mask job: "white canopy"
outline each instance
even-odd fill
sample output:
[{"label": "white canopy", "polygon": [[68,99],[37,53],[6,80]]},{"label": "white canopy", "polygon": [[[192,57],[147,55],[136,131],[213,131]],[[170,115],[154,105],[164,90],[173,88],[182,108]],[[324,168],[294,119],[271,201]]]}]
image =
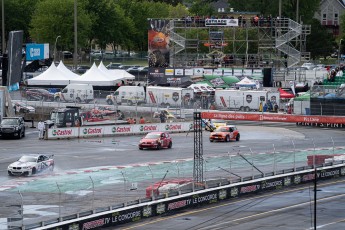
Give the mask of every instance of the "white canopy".
[{"label": "white canopy", "polygon": [[135,76],[122,69],[112,69],[107,71],[111,72],[110,73],[114,75],[125,79],[126,80],[134,80],[135,78]]},{"label": "white canopy", "polygon": [[71,83],[75,83],[90,84],[94,86],[112,86],[116,85],[116,81],[109,78],[107,75],[97,68],[95,62],[90,69],[85,73],[77,78],[73,80],[71,80]]},{"label": "white canopy", "polygon": [[255,87],[256,85],[256,83],[248,78],[246,77],[244,78],[239,82],[235,84],[237,85],[235,86],[250,87]]},{"label": "white canopy", "polygon": [[68,78],[64,73],[57,69],[57,68],[53,62],[51,65],[46,71],[39,75],[31,79],[28,79],[28,84],[29,86],[36,85],[43,85],[50,86],[48,85],[59,86],[65,86],[69,84],[71,79]]},{"label": "white canopy", "polygon": [[57,69],[64,73],[68,79],[75,79],[81,75],[79,75],[73,72],[64,65],[62,61],[60,61],[59,66],[58,64]]},{"label": "white canopy", "polygon": [[118,81],[125,80],[124,76],[117,75],[113,72],[112,72],[105,67],[102,61],[101,61],[98,67],[99,70],[105,74],[111,79]]}]

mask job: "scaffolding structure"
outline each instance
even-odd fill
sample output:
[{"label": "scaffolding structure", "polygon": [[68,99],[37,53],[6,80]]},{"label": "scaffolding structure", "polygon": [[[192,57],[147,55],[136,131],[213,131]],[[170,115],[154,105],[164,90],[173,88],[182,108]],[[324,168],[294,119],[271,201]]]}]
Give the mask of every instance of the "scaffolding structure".
[{"label": "scaffolding structure", "polygon": [[310,34],[311,30],[310,25],[306,25],[300,24],[288,18],[276,19],[263,19],[257,22],[250,19],[242,19],[238,22],[238,26],[229,27],[223,26],[214,27],[205,25],[205,19],[195,18],[193,20],[179,19],[169,19],[170,55],[169,66],[175,68],[206,67],[210,68],[229,67],[246,67],[271,68],[292,67],[310,59],[310,55],[306,50],[306,36]]}]

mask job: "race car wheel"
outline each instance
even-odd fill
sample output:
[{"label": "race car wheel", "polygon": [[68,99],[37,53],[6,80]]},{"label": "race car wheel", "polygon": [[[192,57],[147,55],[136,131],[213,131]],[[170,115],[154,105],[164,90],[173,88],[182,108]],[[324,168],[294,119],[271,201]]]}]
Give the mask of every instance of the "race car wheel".
[{"label": "race car wheel", "polygon": [[13,175],[9,170],[8,172],[8,176],[13,176]]},{"label": "race car wheel", "polygon": [[172,148],[172,142],[170,142],[168,146],[169,149]]},{"label": "race car wheel", "polygon": [[161,148],[161,144],[158,144],[157,146],[157,150],[160,150]]},{"label": "race car wheel", "polygon": [[25,137],[25,129],[24,127],[22,137]]},{"label": "race car wheel", "polygon": [[212,138],[211,140],[210,138],[210,142],[213,142]]},{"label": "race car wheel", "polygon": [[54,101],[55,100],[57,102],[61,101],[60,100],[60,97],[55,97]]},{"label": "race car wheel", "polygon": [[227,135],[225,140],[226,142],[230,142],[230,137],[231,136]]},{"label": "race car wheel", "polygon": [[141,147],[139,147],[139,150],[143,150],[143,148]]},{"label": "race car wheel", "polygon": [[22,130],[19,130],[17,134],[17,139],[21,139],[22,135]]},{"label": "race car wheel", "polygon": [[236,141],[239,141],[240,139],[240,135],[239,133],[236,137]]},{"label": "race car wheel", "polygon": [[109,99],[108,98],[107,103],[108,105],[112,105],[113,103],[113,101]]},{"label": "race car wheel", "polygon": [[250,108],[249,107],[245,107],[245,111],[248,112],[250,111]]},{"label": "race car wheel", "polygon": [[35,173],[37,172],[36,168],[32,168],[32,172],[31,175],[37,174]]},{"label": "race car wheel", "polygon": [[127,103],[130,107],[131,106],[133,105],[133,102],[130,100],[128,100]]},{"label": "race car wheel", "polygon": [[76,99],[77,104],[78,103],[82,102],[81,101],[81,100],[78,96]]}]

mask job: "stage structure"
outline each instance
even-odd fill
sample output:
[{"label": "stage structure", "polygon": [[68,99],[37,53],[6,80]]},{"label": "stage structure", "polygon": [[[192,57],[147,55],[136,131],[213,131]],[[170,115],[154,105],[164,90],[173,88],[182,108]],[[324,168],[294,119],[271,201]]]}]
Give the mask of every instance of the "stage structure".
[{"label": "stage structure", "polygon": [[306,36],[310,33],[311,29],[310,25],[306,25],[300,24],[288,18],[262,18],[256,21],[252,19],[239,18],[237,19],[223,18],[219,19],[206,19],[198,17],[188,17],[183,19],[149,19],[149,67],[154,68],[226,68],[236,67],[253,68],[272,68],[279,69],[282,67],[292,67],[301,63],[309,60],[310,54],[306,51]]}]

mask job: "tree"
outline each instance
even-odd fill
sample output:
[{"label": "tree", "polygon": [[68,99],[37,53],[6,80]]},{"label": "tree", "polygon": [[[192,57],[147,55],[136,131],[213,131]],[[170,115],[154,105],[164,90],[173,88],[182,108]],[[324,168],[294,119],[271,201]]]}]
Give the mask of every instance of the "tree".
[{"label": "tree", "polygon": [[[4,13],[5,21],[5,31],[6,41],[8,35],[10,31],[19,30],[23,30],[24,36],[23,41],[26,42],[30,42],[29,27],[29,23],[31,20],[32,15],[35,9],[38,0],[23,0],[19,1],[15,0],[6,0],[8,1],[4,1],[4,9],[5,15]],[[15,15],[15,17],[12,16]]]},{"label": "tree", "polygon": [[311,23],[312,33],[308,36],[307,37],[307,51],[311,52],[311,58],[314,60],[320,57],[324,57],[326,59],[334,50],[334,45],[336,45],[335,41],[332,35],[333,34],[328,33],[326,28],[323,27],[317,19],[315,19],[311,21]]},{"label": "tree", "polygon": [[[36,10],[32,16],[32,20],[30,24],[31,28],[29,31],[31,36],[33,40],[39,43],[47,43],[54,44],[57,36],[61,36],[58,44],[62,44],[63,48],[67,50],[73,50],[74,44],[74,0],[42,0],[37,3]],[[78,46],[84,47],[90,32],[91,24],[90,16],[85,12],[84,6],[84,2],[78,0],[78,15]]]}]

